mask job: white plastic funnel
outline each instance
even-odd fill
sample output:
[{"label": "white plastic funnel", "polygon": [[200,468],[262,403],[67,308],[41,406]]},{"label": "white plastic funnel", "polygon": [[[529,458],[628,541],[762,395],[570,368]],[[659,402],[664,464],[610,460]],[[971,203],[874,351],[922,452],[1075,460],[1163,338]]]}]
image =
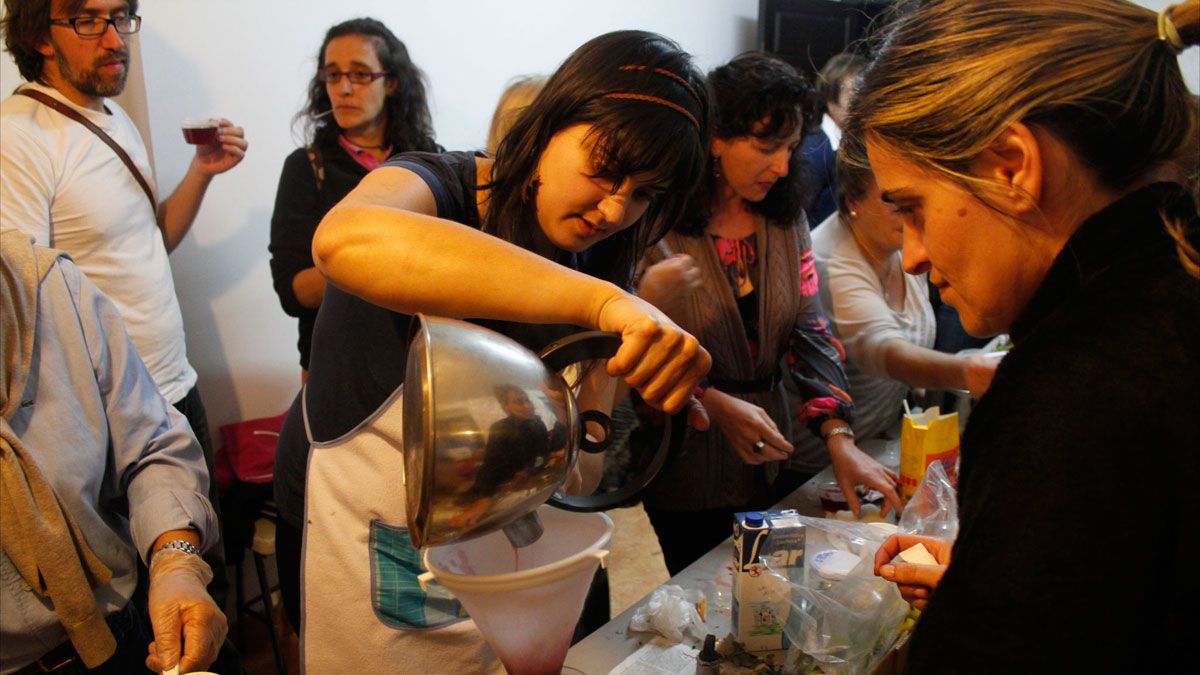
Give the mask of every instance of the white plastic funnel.
[{"label": "white plastic funnel", "polygon": [[478,538],[431,547],[424,551],[424,563],[429,572],[420,577],[423,586],[432,578],[455,594],[510,675],[559,675],[596,568],[605,561],[614,523],[603,513],[572,513],[544,505],[537,510],[544,528],[544,535],[530,546],[515,549],[502,532],[494,532]]}]

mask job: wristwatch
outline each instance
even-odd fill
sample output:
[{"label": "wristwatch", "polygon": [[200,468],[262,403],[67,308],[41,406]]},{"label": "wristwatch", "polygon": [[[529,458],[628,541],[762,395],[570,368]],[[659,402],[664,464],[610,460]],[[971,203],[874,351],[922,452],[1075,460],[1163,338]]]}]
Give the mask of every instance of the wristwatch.
[{"label": "wristwatch", "polygon": [[167,541],[157,552],[152,555],[149,566],[153,566],[154,559],[163,553],[170,550],[183,552],[187,554],[199,556],[200,552],[198,548],[186,540],[180,539]]}]

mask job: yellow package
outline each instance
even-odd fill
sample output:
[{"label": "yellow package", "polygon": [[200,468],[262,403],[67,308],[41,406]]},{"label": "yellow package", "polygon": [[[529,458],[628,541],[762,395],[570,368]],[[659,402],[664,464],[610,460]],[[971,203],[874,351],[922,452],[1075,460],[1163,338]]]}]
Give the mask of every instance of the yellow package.
[{"label": "yellow package", "polygon": [[941,462],[951,482],[956,480],[955,470],[959,455],[959,430],[957,413],[941,414],[939,407],[935,406],[923,412],[905,415],[902,422],[900,474],[902,498],[906,501],[915,493],[928,467],[934,462]]}]

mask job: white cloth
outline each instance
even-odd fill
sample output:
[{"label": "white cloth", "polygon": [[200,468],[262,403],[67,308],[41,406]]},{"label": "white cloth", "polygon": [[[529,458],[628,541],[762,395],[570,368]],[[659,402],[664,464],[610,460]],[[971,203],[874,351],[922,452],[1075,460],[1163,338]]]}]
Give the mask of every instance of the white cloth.
[{"label": "white cloth", "polygon": [[457,600],[436,582],[424,592],[417,579],[423,568],[419,553],[409,541],[403,479],[402,386],[369,418],[345,436],[334,441],[311,444],[307,477],[301,593],[303,602],[301,656],[307,675],[344,674],[356,664],[371,672],[500,674],[503,668]]},{"label": "white cloth", "polygon": [[936,335],[936,319],[929,299],[926,275],[904,275],[905,299],[900,311],[893,310],[885,300],[882,282],[862,252],[850,231],[835,212],[813,232],[813,243],[821,285],[822,301],[835,330],[847,351],[847,373],[856,407],[855,430],[860,436],[871,437],[885,430],[895,422],[907,389],[905,383],[889,378],[884,361],[884,345],[891,340],[902,340],[924,348],[932,348]]},{"label": "white cloth", "polygon": [[836,152],[839,147],[842,134],[842,130],[828,114],[822,115],[821,128],[828,138],[832,150]]},{"label": "white cloth", "polygon": [[[195,384],[198,376],[187,360],[183,324],[166,251],[153,209],[140,186],[116,153],[82,125],[28,96],[12,95],[0,105],[0,229],[18,229],[34,237],[38,244],[67,251],[78,266],[117,306],[131,338],[163,396],[170,402],[180,401]],[[25,84],[73,107],[110,135],[127,153],[153,186],[153,175],[145,145],[131,119],[113,100],[104,101],[110,115],[76,106],[51,87]]]}]

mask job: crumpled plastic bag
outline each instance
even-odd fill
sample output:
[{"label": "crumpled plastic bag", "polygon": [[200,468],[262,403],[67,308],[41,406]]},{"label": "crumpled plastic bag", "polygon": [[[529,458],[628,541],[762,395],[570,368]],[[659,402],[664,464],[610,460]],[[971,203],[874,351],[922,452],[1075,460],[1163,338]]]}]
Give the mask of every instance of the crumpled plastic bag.
[{"label": "crumpled plastic bag", "polygon": [[698,640],[702,640],[708,631],[697,610],[697,606],[705,597],[700,589],[685,589],[675,584],[667,584],[655,589],[646,603],[636,609],[630,621],[629,630],[643,632],[655,632],[675,642],[682,642],[686,633],[690,633]]},{"label": "crumpled plastic bag", "polygon": [[851,675],[870,672],[893,644],[909,608],[892,583],[875,576],[873,570],[874,553],[888,535],[867,524],[801,516],[800,520],[808,529],[820,529],[831,546],[860,556],[862,560],[843,580],[828,583],[812,571],[810,552],[806,552],[805,566],[809,569],[803,580],[791,579],[773,568],[764,556],[763,561],[769,572],[789,590],[791,610],[784,631],[792,645],[804,653],[802,657],[789,656],[788,661],[806,663],[800,670],[819,667],[821,672]]},{"label": "crumpled plastic bag", "polygon": [[927,469],[923,479],[916,492],[905,507],[898,524],[898,531],[902,533],[926,536],[953,542],[956,537],[958,528],[956,489],[941,462],[933,462]]}]

